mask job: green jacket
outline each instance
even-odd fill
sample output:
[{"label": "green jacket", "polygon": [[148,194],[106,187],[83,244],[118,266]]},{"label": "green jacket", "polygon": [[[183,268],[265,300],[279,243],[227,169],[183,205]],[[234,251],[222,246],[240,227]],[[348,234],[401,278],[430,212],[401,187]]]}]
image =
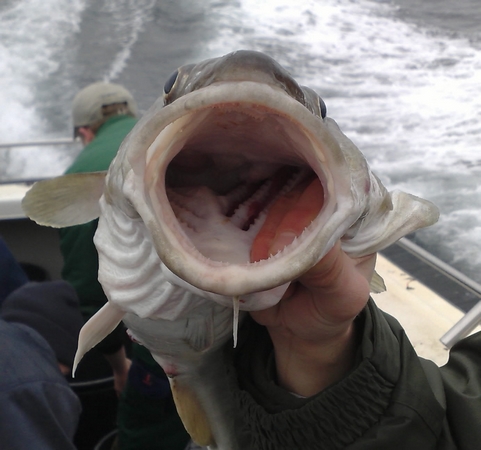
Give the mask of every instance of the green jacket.
[{"label": "green jacket", "polygon": [[317,395],[306,399],[296,397],[276,385],[272,347],[266,331],[251,320],[247,321],[247,336],[233,355],[230,372],[231,393],[236,415],[234,419],[241,450],[304,450],[309,449],[388,450],[476,450],[481,448],[481,333],[460,341],[452,350],[449,362],[442,368],[418,357],[399,323],[393,317],[381,312],[371,300],[367,307],[357,320],[360,334],[357,367],[344,379]]},{"label": "green jacket", "polygon": [[107,170],[117,153],[121,143],[137,122],[136,118],[126,115],[114,116],[108,120],[99,128],[93,141],[86,146],[84,148],[72,164],[65,173],[81,173]]},{"label": "green jacket", "polygon": [[[136,450],[152,445],[156,449],[180,450],[184,448],[189,438],[177,414],[170,391],[166,398],[160,400],[143,392],[138,392],[133,384],[135,373],[131,373],[126,387],[119,402],[119,434],[123,437],[120,448],[132,448]],[[79,296],[82,313],[87,320],[106,303],[107,299],[98,280],[98,255],[93,240],[98,221],[96,220],[89,223],[60,230],[61,242],[61,249],[64,259],[62,277],[73,285]],[[112,117],[100,127],[94,140],[84,148],[66,173],[77,173],[107,170],[127,134],[131,131],[137,120],[129,116]],[[155,362],[148,351],[134,343],[132,351],[134,361],[140,360],[152,374],[152,379],[166,378],[164,372]],[[120,348],[125,334],[122,327],[117,327],[116,331],[107,336],[97,347],[102,353],[112,353]],[[153,428],[149,420],[156,424]]]},{"label": "green jacket", "polygon": [[[86,224],[60,229],[60,246],[64,261],[62,277],[73,285],[77,292],[80,300],[81,311],[87,320],[104,305],[107,300],[100,284],[97,279],[98,275],[98,255],[92,240],[97,227],[97,221],[93,221]],[[111,162],[116,155],[121,143],[127,134],[131,131],[137,120],[131,116],[123,115],[111,118],[100,127],[94,140],[85,147],[70,167],[65,173],[81,173],[107,170]],[[112,348],[108,353],[116,350]]]}]

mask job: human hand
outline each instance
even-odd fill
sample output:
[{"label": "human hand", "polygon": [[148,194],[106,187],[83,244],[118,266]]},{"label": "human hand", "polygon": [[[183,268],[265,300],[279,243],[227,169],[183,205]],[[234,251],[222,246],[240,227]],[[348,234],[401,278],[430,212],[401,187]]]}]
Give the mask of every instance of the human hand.
[{"label": "human hand", "polygon": [[[268,329],[274,347],[279,384],[290,391],[303,396],[313,395],[345,376],[352,367],[356,349],[356,342],[353,321],[369,300],[369,284],[375,267],[375,254],[354,259],[344,254],[338,241],[320,262],[292,283],[279,303],[267,310],[251,312],[252,318]],[[315,179],[307,185],[303,185],[276,201],[270,210],[265,223],[254,241],[251,251],[251,261],[257,261],[275,253],[288,244],[310,224],[322,207],[323,191],[319,180]]]}]

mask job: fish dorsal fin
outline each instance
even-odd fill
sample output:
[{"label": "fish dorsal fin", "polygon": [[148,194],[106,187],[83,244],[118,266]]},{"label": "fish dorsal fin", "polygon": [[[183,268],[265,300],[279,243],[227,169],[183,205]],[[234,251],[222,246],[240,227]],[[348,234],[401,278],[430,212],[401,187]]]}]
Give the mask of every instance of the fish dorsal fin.
[{"label": "fish dorsal fin", "polygon": [[74,376],[78,364],[86,353],[101,341],[116,328],[125,315],[125,313],[109,302],[104,305],[82,328],[80,332],[78,346],[74,361],[73,370],[72,372]]},{"label": "fish dorsal fin", "polygon": [[98,218],[100,214],[99,200],[104,191],[106,171],[100,172],[70,174],[35,183],[25,196],[22,202],[22,208],[27,216],[41,225],[59,228],[82,224]]},{"label": "fish dorsal fin", "polygon": [[372,278],[370,282],[370,291],[375,294],[384,292],[386,291],[386,287],[383,279],[375,270],[372,277]]}]

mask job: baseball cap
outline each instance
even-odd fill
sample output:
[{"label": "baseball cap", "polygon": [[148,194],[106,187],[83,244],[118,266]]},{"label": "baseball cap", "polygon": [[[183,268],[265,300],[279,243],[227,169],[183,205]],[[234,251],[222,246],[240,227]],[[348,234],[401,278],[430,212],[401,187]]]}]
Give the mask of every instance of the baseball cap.
[{"label": "baseball cap", "polygon": [[102,120],[103,119],[102,108],[104,106],[119,103],[127,103],[131,113],[136,116],[137,114],[137,107],[134,99],[130,92],[122,86],[117,84],[102,82],[98,82],[90,85],[81,90],[75,97],[73,101],[72,108],[73,122],[74,128],[85,126],[90,126]]}]

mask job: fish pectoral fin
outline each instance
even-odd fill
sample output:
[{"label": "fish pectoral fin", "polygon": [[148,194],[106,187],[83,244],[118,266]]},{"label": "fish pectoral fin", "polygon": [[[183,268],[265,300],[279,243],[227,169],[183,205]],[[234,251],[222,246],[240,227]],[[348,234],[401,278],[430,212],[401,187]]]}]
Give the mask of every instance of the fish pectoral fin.
[{"label": "fish pectoral fin", "polygon": [[86,223],[99,217],[100,213],[99,200],[103,193],[105,184],[106,171],[100,172],[70,174],[47,180],[37,181],[26,194],[22,202],[22,208],[26,215],[40,225],[61,228]]},{"label": "fish pectoral fin", "polygon": [[110,303],[107,303],[83,326],[80,332],[78,346],[74,361],[72,373],[74,377],[77,367],[84,355],[91,349],[100,342],[118,326],[125,314],[125,313],[115,306]]},{"label": "fish pectoral fin", "polygon": [[214,332],[214,319],[210,314],[205,316],[196,316],[188,320],[184,333],[184,340],[191,348],[197,352],[202,352],[208,350],[213,345],[215,337]]},{"label": "fish pectoral fin", "polygon": [[370,212],[363,222],[356,235],[350,239],[343,242],[343,250],[352,257],[364,256],[374,253],[387,247],[408,234],[418,229],[432,225],[439,219],[439,210],[434,204],[428,201],[410,194],[400,191],[394,191],[390,193],[392,201],[392,207],[387,206],[387,202],[383,202],[380,208],[376,211]]},{"label": "fish pectoral fin", "polygon": [[372,277],[372,278],[370,282],[370,291],[375,294],[384,292],[386,291],[386,287],[383,279],[375,270]]},{"label": "fish pectoral fin", "polygon": [[188,386],[177,379],[179,377],[169,378],[173,396],[179,416],[181,418],[185,428],[195,443],[201,446],[210,446],[215,444],[215,440],[213,434],[209,421],[204,409],[201,404],[195,391]]}]

